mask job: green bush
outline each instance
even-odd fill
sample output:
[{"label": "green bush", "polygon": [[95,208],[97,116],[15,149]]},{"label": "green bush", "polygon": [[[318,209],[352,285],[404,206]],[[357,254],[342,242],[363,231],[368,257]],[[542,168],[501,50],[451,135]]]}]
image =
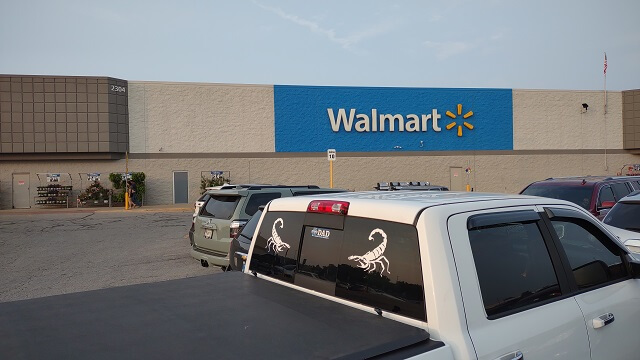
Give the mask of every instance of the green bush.
[{"label": "green bush", "polygon": [[113,189],[124,189],[124,181],[123,177],[121,173],[110,173],[109,175],[109,179],[112,183]]},{"label": "green bush", "polygon": [[[117,202],[120,201],[124,201],[124,190],[126,185],[124,179],[123,173],[109,173],[109,179],[112,183],[114,189],[123,190],[123,192],[118,192],[115,196],[120,198],[123,200],[113,200]],[[137,192],[139,199],[143,200],[146,192],[146,188],[145,183],[146,176],[144,172],[131,172],[131,178],[136,184]]]},{"label": "green bush", "polygon": [[201,193],[205,192],[207,187],[219,186],[229,182],[229,180],[224,178],[225,177],[209,178],[205,178],[205,177],[201,175],[201,179],[200,186]]}]

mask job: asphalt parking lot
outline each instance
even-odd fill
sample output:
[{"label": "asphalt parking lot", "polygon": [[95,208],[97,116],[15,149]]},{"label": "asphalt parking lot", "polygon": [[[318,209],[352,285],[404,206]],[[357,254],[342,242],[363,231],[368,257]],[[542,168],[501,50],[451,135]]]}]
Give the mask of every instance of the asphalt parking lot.
[{"label": "asphalt parking lot", "polygon": [[164,209],[150,210],[144,209],[127,211],[59,211],[55,210],[13,213],[3,212],[0,217],[0,302],[10,301],[135,284],[197,276],[221,272],[217,267],[202,268],[189,254],[189,241],[187,235],[192,212],[184,209]]}]

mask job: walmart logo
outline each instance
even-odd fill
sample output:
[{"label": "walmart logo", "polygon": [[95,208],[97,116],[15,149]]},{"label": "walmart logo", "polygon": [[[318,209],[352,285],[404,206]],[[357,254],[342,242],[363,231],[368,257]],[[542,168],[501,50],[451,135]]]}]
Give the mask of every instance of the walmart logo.
[{"label": "walmart logo", "polygon": [[[470,130],[473,130],[474,126],[468,122],[464,121],[461,125],[458,125],[457,130],[457,136],[462,138],[463,131],[462,126],[466,127]],[[452,119],[456,119],[458,116],[462,115],[462,108],[463,108],[462,104],[457,104],[457,116],[450,111],[446,111],[446,115]],[[454,121],[446,125],[446,129],[449,130],[453,129],[458,123]],[[473,111],[469,111],[462,116],[465,120],[473,116]]]},{"label": "walmart logo", "polygon": [[[392,114],[378,113],[377,109],[372,109],[370,113],[358,113],[356,109],[348,109],[341,108],[336,111],[331,108],[327,108],[328,117],[333,132],[339,132],[341,131],[350,132],[354,130],[357,132],[426,132],[430,129],[435,132],[441,132],[442,130],[440,123],[442,116],[437,109],[432,109],[431,114]],[[458,136],[462,137],[463,126],[470,130],[475,127],[466,120],[460,125],[455,121],[448,123],[445,127],[448,131],[457,126]],[[456,119],[460,116],[465,120],[473,116],[473,112],[469,111],[462,115],[462,104],[457,104],[457,115],[452,112],[447,110],[445,114],[452,119]]]}]

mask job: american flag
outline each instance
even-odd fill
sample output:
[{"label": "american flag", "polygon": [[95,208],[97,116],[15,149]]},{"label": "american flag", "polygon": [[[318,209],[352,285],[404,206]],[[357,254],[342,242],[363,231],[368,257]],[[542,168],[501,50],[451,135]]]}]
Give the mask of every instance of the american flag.
[{"label": "american flag", "polygon": [[607,69],[608,65],[607,67],[607,58],[606,53],[605,51],[604,58],[604,75],[606,75]]}]

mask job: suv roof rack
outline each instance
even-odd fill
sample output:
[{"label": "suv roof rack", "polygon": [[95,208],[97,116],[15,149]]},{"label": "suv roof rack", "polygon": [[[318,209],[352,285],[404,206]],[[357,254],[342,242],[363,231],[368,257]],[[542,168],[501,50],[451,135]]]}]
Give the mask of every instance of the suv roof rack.
[{"label": "suv roof rack", "polygon": [[299,188],[314,189],[318,189],[320,188],[316,185],[266,185],[253,185],[255,186],[250,186],[246,189],[251,190],[258,190],[272,188]]}]

